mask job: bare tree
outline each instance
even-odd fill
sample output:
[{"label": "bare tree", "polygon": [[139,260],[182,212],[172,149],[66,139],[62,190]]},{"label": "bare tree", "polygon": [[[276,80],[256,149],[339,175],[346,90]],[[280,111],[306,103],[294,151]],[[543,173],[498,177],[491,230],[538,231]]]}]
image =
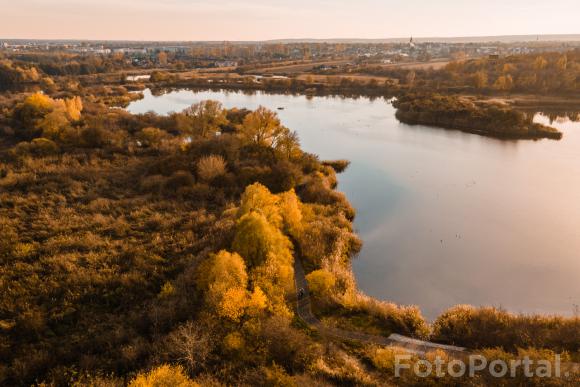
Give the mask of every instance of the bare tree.
[{"label": "bare tree", "polygon": [[207,360],[213,348],[211,337],[207,330],[190,321],[178,328],[169,335],[167,344],[171,355],[175,356],[176,360],[184,364],[184,365],[191,374],[204,368]]}]

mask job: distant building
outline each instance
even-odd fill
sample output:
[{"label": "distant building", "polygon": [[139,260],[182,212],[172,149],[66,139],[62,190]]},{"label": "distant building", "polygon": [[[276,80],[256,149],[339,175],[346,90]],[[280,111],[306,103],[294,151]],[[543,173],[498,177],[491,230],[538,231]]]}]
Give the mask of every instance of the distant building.
[{"label": "distant building", "polygon": [[113,49],[113,52],[118,53],[128,54],[145,55],[147,52],[148,51],[144,48],[119,48],[117,49]]},{"label": "distant building", "polygon": [[214,66],[219,68],[226,67],[236,67],[238,66],[238,62],[234,61],[216,61],[214,64]]},{"label": "distant building", "polygon": [[497,53],[493,53],[495,54],[489,54],[488,57],[488,61],[493,64],[495,64],[499,61],[500,57],[501,56]]}]

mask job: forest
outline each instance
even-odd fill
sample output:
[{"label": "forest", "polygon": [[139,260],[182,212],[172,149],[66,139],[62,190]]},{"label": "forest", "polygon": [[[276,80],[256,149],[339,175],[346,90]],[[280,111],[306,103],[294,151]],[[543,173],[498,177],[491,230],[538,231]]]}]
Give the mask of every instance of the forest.
[{"label": "forest", "polygon": [[578,97],[580,90],[580,50],[576,49],[562,53],[550,52],[538,54],[527,54],[506,56],[498,58],[478,58],[452,61],[441,69],[415,69],[387,68],[369,65],[359,67],[355,71],[360,73],[377,76],[386,76],[394,79],[406,88],[417,91],[429,91],[457,93],[471,93],[495,95],[504,95],[514,93],[527,93],[539,95],[570,96]]}]

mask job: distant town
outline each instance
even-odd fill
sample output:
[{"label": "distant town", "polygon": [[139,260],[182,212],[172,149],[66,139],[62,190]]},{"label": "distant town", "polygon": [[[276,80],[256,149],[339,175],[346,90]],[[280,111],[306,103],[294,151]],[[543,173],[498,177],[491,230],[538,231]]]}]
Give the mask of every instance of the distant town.
[{"label": "distant town", "polygon": [[241,66],[265,63],[308,60],[334,63],[322,63],[316,70],[346,69],[350,65],[382,65],[424,62],[424,63],[485,57],[498,58],[505,56],[549,52],[564,52],[580,47],[580,40],[549,40],[539,37],[520,42],[514,41],[478,41],[474,42],[460,41],[432,41],[410,37],[408,39],[389,42],[363,41],[314,41],[241,42],[151,42],[73,41],[5,40],[0,39],[0,51],[12,55],[32,53],[63,53],[84,56],[116,56],[123,59],[129,65],[145,68],[161,67],[170,65],[178,69],[199,68],[235,68]]}]

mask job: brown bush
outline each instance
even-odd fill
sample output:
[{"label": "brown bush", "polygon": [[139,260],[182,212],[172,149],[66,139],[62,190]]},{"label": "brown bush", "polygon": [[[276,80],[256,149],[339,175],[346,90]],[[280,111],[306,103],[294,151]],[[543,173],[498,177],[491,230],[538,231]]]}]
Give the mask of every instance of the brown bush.
[{"label": "brown bush", "polygon": [[222,156],[216,155],[210,155],[201,158],[197,163],[197,173],[200,179],[208,182],[220,176],[223,176],[226,172],[226,162]]},{"label": "brown bush", "polygon": [[452,343],[473,348],[487,348],[500,347],[512,352],[518,348],[526,348],[530,347],[551,349],[557,351],[568,351],[574,353],[580,351],[580,318],[576,317],[568,318],[558,316],[516,315],[503,310],[491,307],[477,308],[465,305],[458,305],[448,310],[436,319],[433,325],[432,339],[446,343]]}]

